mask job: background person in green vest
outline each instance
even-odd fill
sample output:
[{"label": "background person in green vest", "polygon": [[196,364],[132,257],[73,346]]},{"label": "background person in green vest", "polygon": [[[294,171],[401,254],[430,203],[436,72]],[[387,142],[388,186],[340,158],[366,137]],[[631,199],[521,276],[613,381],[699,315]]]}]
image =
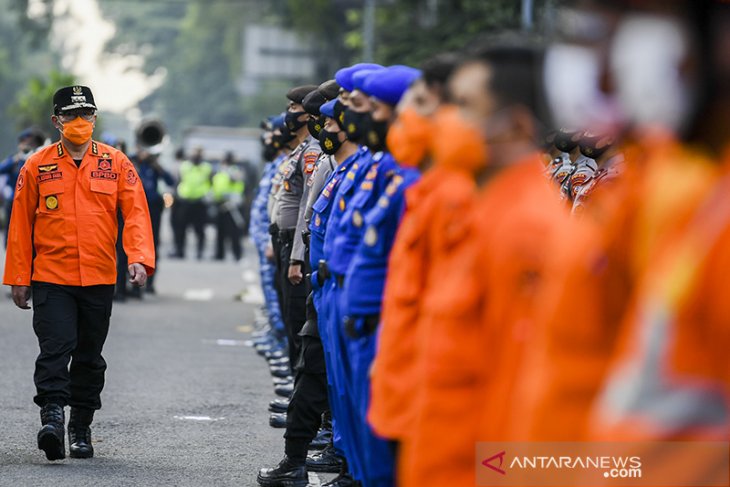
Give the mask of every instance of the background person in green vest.
[{"label": "background person in green vest", "polygon": [[230,242],[235,261],[239,261],[242,256],[242,250],[241,241],[245,220],[242,214],[242,207],[244,200],[245,183],[243,170],[235,164],[234,157],[231,152],[227,152],[222,160],[218,169],[212,180],[212,188],[214,201],[217,207],[216,226],[217,233],[216,238],[216,247],[215,260],[224,260],[226,252],[226,242]]},{"label": "background person in green vest", "polygon": [[175,236],[175,252],[174,257],[185,258],[186,238],[188,228],[192,226],[197,238],[197,256],[198,260],[202,259],[205,246],[205,226],[207,219],[207,206],[205,198],[211,190],[211,184],[212,168],[211,164],[203,159],[203,151],[201,147],[196,147],[193,151],[190,159],[183,161],[180,167],[179,182],[177,189],[177,200],[175,204],[181,205],[180,210],[181,221]]}]

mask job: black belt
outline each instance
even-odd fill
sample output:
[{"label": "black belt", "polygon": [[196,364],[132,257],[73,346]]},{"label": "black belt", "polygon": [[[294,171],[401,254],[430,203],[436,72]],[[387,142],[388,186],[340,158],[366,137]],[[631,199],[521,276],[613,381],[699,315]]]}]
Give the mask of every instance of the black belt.
[{"label": "black belt", "polygon": [[279,233],[279,239],[284,242],[289,242],[293,241],[296,232],[296,228],[289,228],[291,229],[280,230]]},{"label": "black belt", "polygon": [[363,321],[362,334],[356,328],[356,320],[348,317],[344,318],[345,326],[345,331],[348,336],[353,339],[356,339],[362,336],[370,336],[376,332],[380,321],[380,317],[379,313],[374,315],[368,315],[363,317]]},{"label": "black belt", "polygon": [[320,284],[325,282],[331,275],[328,265],[325,259],[318,262],[318,276]]}]

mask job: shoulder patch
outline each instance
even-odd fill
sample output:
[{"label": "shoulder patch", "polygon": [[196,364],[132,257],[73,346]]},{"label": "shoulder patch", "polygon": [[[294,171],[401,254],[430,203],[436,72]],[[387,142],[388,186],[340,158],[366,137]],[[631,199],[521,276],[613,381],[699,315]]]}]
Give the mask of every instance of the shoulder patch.
[{"label": "shoulder patch", "polygon": [[138,180],[136,174],[133,169],[130,168],[126,173],[126,177],[125,179],[127,183],[127,184],[132,185],[136,184]]},{"label": "shoulder patch", "polygon": [[18,192],[22,190],[24,186],[25,182],[25,178],[26,168],[24,167],[20,170],[16,185],[16,192]]},{"label": "shoulder patch", "polygon": [[365,177],[365,180],[372,180],[376,179],[378,172],[378,164],[374,164],[368,171]]},{"label": "shoulder patch", "polygon": [[61,142],[58,142],[57,145],[57,153],[58,157],[62,157],[64,155],[64,151],[63,146]]}]

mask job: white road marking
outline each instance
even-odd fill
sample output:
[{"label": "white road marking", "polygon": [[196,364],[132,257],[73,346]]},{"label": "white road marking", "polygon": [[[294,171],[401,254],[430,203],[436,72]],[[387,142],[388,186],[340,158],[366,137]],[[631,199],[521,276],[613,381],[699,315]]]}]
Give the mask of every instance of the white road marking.
[{"label": "white road marking", "polygon": [[246,346],[248,342],[243,340],[225,339],[217,339],[215,340],[203,340],[203,343],[210,344],[214,344],[220,346]]},{"label": "white road marking", "polygon": [[178,415],[172,417],[175,419],[182,420],[211,422],[223,420],[226,418],[220,417],[215,418],[208,416],[176,416]]},{"label": "white road marking", "polygon": [[209,301],[213,298],[214,294],[213,289],[190,289],[185,291],[183,295],[183,299],[190,301]]},{"label": "white road marking", "polygon": [[258,277],[257,273],[249,269],[243,270],[242,277],[245,283],[255,283],[258,281]]},{"label": "white road marking", "polygon": [[258,305],[264,304],[264,297],[263,292],[260,286],[252,284],[248,284],[243,292],[242,301],[247,304]]}]

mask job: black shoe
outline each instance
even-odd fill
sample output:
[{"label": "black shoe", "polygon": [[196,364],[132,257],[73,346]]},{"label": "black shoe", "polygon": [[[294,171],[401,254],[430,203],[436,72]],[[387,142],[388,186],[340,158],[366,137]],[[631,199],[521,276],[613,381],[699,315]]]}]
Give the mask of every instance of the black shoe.
[{"label": "black shoe", "polygon": [[285,399],[273,399],[269,404],[269,411],[275,413],[286,413],[288,409],[289,404],[289,400]]},{"label": "black shoe", "polygon": [[293,392],[294,387],[293,383],[289,382],[289,383],[276,386],[273,391],[278,395],[282,397],[289,398]]},{"label": "black shoe", "polygon": [[288,367],[272,367],[274,366],[270,367],[270,372],[272,376],[279,378],[287,378],[291,377],[291,369]]},{"label": "black shoe", "polygon": [[306,466],[309,471],[325,473],[337,473],[341,472],[343,461],[341,457],[337,456],[333,447],[329,446],[320,452],[312,455],[309,455],[306,460]]},{"label": "black shoe", "polygon": [[352,478],[349,473],[342,473],[332,480],[326,483],[322,484],[322,487],[355,487],[360,484]]},{"label": "black shoe", "polygon": [[147,294],[156,295],[156,287],[155,289],[154,285],[149,285],[149,284],[145,287],[145,291]]},{"label": "black shoe", "polygon": [[65,427],[64,429],[65,419],[64,410],[62,406],[53,403],[49,403],[42,407],[40,412],[42,425],[37,437],[38,444],[38,448],[44,451],[48,460],[60,460],[65,458]]},{"label": "black shoe", "polygon": [[332,443],[332,431],[327,429],[320,429],[318,432],[316,437],[310,442],[309,449],[312,450],[322,450]]},{"label": "black shoe", "polygon": [[272,413],[270,416],[269,423],[271,427],[276,428],[286,428],[287,414],[285,413]]},{"label": "black shoe", "polygon": [[68,426],[69,446],[70,458],[93,458],[94,452],[91,437],[91,431],[90,426],[93,420],[94,410],[78,408],[71,408],[71,412]]},{"label": "black shoe", "polygon": [[298,465],[290,460],[287,456],[275,468],[264,468],[260,470],[257,479],[260,486],[267,487],[306,487],[308,484],[308,477],[306,465]]},{"label": "black shoe", "polygon": [[283,358],[273,359],[269,360],[268,362],[270,366],[282,366],[289,367],[290,365],[290,361],[288,357],[281,357]]},{"label": "black shoe", "polygon": [[285,349],[282,347],[275,349],[275,350],[263,353],[262,354],[267,360],[276,359],[289,356]]}]

